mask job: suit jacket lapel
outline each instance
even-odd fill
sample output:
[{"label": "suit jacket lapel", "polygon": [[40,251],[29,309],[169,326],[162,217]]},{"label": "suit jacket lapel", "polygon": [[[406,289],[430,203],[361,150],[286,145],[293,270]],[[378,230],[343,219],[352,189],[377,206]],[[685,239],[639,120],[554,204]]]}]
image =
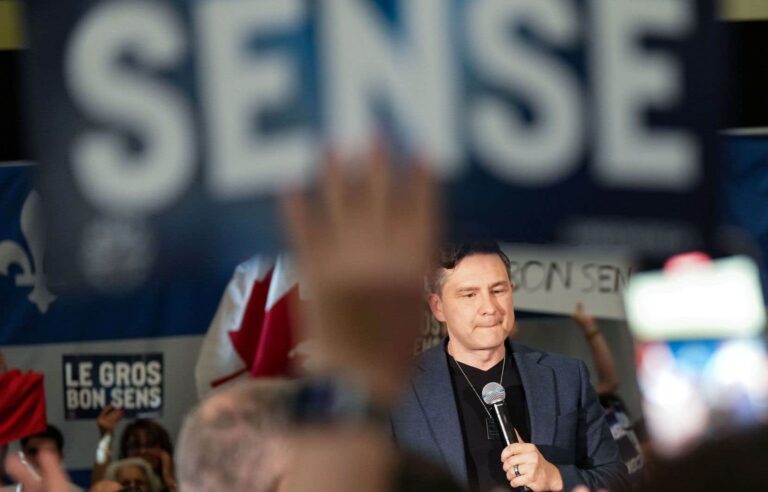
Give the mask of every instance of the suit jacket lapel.
[{"label": "suit jacket lapel", "polygon": [[414,390],[425,415],[428,425],[447,467],[461,483],[466,484],[468,479],[467,475],[464,445],[451,379],[443,344],[434,349],[424,353],[413,379]]},{"label": "suit jacket lapel", "polygon": [[556,417],[556,396],[554,376],[552,369],[538,363],[543,353],[531,350],[526,347],[513,343],[514,356],[525,392],[531,427],[531,438],[534,444],[548,445],[552,444],[554,440]]}]

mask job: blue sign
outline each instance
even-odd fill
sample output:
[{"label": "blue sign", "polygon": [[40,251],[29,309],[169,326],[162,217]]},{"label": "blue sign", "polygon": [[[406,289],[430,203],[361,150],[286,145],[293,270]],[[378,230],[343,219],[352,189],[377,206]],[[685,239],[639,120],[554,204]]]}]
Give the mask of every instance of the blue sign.
[{"label": "blue sign", "polygon": [[134,354],[96,355],[88,354],[66,355],[62,357],[63,390],[65,414],[67,420],[96,418],[105,406],[112,405],[123,410],[126,417],[149,417],[156,418],[162,415],[164,396],[163,353],[150,353],[148,354]]},{"label": "blue sign", "polygon": [[455,236],[492,236],[505,241],[607,243],[660,253],[699,246],[708,237],[712,223],[718,89],[714,2],[694,0],[649,1],[621,0],[327,0],[293,0],[65,1],[29,3],[28,18],[31,53],[27,80],[36,154],[42,162],[41,184],[50,232],[60,238],[50,274],[86,285],[139,285],[154,274],[166,276],[201,270],[228,271],[254,252],[278,249],[280,234],[272,197],[283,188],[311,182],[324,148],[354,156],[384,134],[405,158],[423,155],[446,184],[449,227]]}]

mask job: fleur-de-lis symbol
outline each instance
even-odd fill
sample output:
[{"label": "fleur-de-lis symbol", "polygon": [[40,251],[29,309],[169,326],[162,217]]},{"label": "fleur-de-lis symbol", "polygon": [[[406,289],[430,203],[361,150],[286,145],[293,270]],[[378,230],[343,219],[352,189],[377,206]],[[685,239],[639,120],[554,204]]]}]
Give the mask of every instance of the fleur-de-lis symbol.
[{"label": "fleur-de-lis symbol", "polygon": [[9,276],[11,265],[18,265],[21,271],[15,275],[15,286],[20,287],[33,287],[32,292],[28,295],[28,299],[35,304],[41,313],[46,313],[50,305],[57,297],[48,290],[45,274],[43,270],[44,248],[45,244],[40,215],[40,199],[36,191],[31,191],[23,204],[20,220],[21,230],[31,253],[31,258],[20,244],[15,241],[7,240],[0,242],[0,274]]}]

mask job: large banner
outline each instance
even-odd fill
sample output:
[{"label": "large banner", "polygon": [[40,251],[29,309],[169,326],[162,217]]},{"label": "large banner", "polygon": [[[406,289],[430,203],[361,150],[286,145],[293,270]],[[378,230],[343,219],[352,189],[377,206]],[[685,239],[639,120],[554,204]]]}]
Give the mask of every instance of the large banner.
[{"label": "large banner", "polygon": [[384,135],[402,155],[422,156],[446,182],[449,220],[454,236],[492,236],[505,241],[629,244],[642,252],[659,254],[700,246],[712,226],[717,84],[714,2],[702,0],[185,0],[62,0],[29,2],[28,17],[30,45],[29,106],[51,234],[59,238],[51,274],[87,285],[137,285],[154,275],[206,270],[228,272],[251,253],[276,249],[279,231],[272,198],[277,190],[311,181],[324,148],[354,154]]}]

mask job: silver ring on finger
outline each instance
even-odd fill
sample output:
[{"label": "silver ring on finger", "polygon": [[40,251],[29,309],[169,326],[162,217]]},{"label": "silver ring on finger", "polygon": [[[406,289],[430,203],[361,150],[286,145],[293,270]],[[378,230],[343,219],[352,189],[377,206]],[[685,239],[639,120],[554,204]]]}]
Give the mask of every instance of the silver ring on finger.
[{"label": "silver ring on finger", "polygon": [[519,465],[515,464],[517,465],[514,465],[513,470],[516,477],[520,477],[521,475],[519,468]]}]

